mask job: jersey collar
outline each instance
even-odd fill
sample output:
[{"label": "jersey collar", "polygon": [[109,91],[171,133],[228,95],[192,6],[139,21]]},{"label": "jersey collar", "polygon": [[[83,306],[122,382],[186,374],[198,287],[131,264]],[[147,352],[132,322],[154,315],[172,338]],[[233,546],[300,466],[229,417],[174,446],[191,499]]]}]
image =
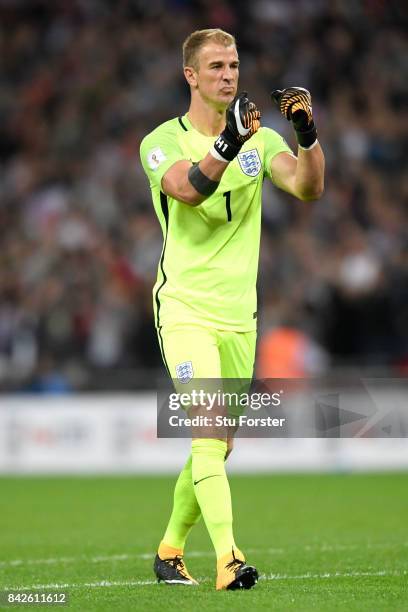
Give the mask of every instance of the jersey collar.
[{"label": "jersey collar", "polygon": [[182,125],[183,123],[185,127],[188,131],[192,130],[193,131],[201,137],[203,138],[212,139],[216,138],[216,136],[208,136],[204,134],[203,134],[194,127],[191,123],[188,117],[187,113],[181,117]]}]

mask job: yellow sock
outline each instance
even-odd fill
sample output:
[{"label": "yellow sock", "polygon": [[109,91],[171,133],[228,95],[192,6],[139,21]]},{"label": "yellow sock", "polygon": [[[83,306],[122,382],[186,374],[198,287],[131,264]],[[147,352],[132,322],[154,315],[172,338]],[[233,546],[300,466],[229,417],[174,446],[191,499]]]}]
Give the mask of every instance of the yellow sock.
[{"label": "yellow sock", "polygon": [[196,499],[192,478],[192,458],[191,454],[179,476],[174,490],[173,507],[172,513],[165,533],[162,541],[172,548],[183,550],[188,535],[194,524],[198,522],[201,516],[201,512],[200,507]]},{"label": "yellow sock", "polygon": [[235,545],[232,526],[232,510],[230,489],[224,465],[227,443],[217,439],[199,439],[192,442],[192,472],[195,494],[207,528],[216,552],[217,558],[221,557],[231,550]]}]

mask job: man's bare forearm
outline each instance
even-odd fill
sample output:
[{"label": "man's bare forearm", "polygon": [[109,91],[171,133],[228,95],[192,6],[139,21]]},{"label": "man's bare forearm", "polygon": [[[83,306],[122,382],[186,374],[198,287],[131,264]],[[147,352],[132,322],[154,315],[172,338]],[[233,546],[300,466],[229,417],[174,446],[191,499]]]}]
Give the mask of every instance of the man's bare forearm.
[{"label": "man's bare forearm", "polygon": [[[165,193],[173,195],[179,199],[194,206],[203,202],[207,196],[198,193],[191,183],[188,175],[189,171],[192,166],[191,161],[183,160],[171,167],[162,180],[162,186]],[[203,174],[211,180],[219,182],[223,174],[228,166],[229,162],[223,162],[216,159],[209,153],[198,163],[199,167]]]},{"label": "man's bare forearm", "polygon": [[302,200],[314,200],[320,198],[324,190],[324,175],[325,161],[323,152],[318,141],[310,150],[306,150],[299,146],[298,151],[295,184],[296,195]]}]

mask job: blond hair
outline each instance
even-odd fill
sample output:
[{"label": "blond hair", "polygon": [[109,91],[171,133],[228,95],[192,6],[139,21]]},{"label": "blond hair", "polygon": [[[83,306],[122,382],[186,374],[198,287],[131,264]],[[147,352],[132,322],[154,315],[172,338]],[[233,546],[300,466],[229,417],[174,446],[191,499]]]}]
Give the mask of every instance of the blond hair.
[{"label": "blond hair", "polygon": [[197,70],[198,70],[198,53],[203,46],[209,42],[217,43],[226,47],[231,46],[236,46],[236,40],[232,35],[220,29],[216,28],[217,29],[207,29],[195,31],[187,37],[183,44],[183,67],[190,66]]}]

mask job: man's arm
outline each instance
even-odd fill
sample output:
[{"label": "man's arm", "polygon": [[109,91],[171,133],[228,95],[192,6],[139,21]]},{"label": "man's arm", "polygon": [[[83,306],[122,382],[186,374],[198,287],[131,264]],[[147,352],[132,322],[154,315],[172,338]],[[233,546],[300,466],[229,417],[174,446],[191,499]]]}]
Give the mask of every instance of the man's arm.
[{"label": "man's arm", "polygon": [[199,205],[216,190],[223,174],[230,162],[236,157],[245,141],[249,139],[260,127],[260,114],[255,105],[248,100],[246,91],[235,98],[227,109],[226,116],[226,126],[224,130],[216,139],[213,146],[205,157],[196,164],[192,164],[189,160],[181,160],[172,165],[164,175],[161,182],[161,187],[166,194],[178,200],[194,206]]},{"label": "man's arm", "polygon": [[317,138],[316,128],[313,119],[310,93],[302,88],[292,87],[284,90],[277,90],[272,93],[272,98],[286,119],[292,122],[298,142],[298,157],[288,153],[281,153],[272,158],[270,166],[271,175],[276,185],[301,200],[305,201],[318,199],[322,195],[324,188],[324,170],[325,164],[323,152]]},{"label": "man's arm", "polygon": [[313,149],[307,150],[298,147],[298,157],[285,152],[277,154],[271,161],[270,167],[272,178],[276,186],[301,200],[306,201],[319,199],[323,193],[324,189],[324,170],[325,164],[324,155],[319,143],[317,142]]},{"label": "man's arm", "polygon": [[[163,192],[179,201],[195,206],[201,204],[208,196],[200,193],[195,189],[189,179],[189,172],[193,165],[189,160],[180,160],[170,167],[163,177],[161,183]],[[209,153],[198,164],[202,173],[211,180],[215,182],[219,182],[228,165],[229,161],[221,161],[216,159]]]}]

